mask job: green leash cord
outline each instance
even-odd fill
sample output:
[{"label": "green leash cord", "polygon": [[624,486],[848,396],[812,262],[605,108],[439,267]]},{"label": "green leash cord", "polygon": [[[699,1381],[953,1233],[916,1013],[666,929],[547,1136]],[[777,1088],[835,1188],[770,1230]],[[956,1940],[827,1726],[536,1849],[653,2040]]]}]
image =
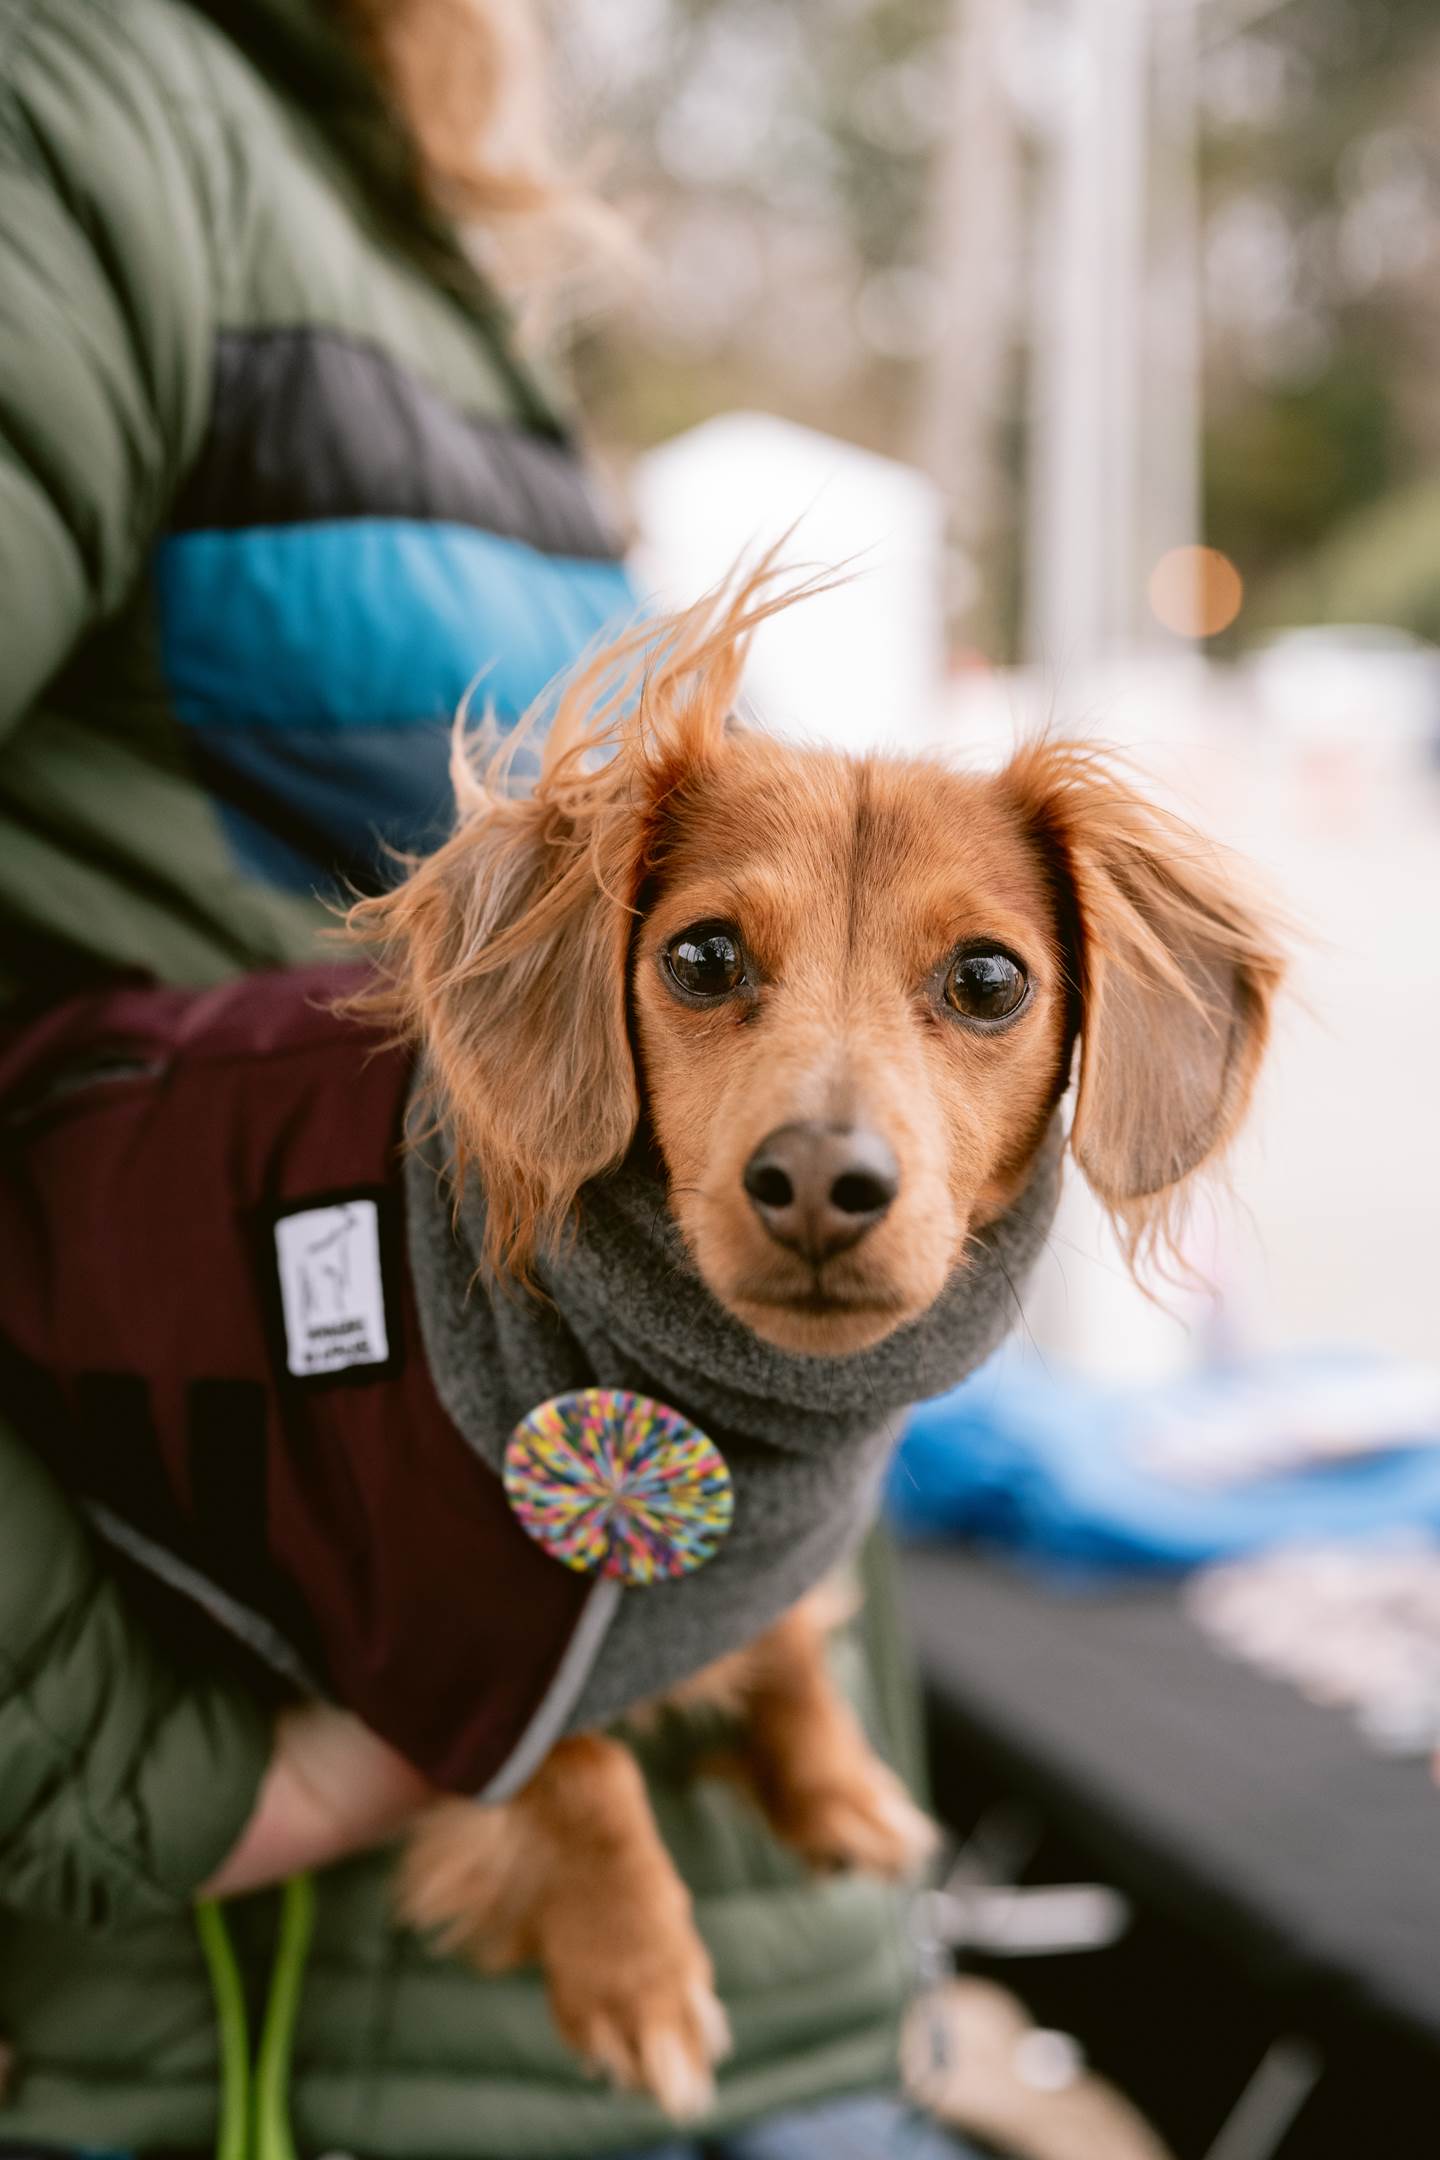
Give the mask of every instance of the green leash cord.
[{"label": "green leash cord", "polygon": [[219,1904],[211,1899],[198,1904],[194,1920],[209,1974],[216,2012],[221,2062],[221,2095],[216,2160],[249,2160],[249,2038],[243,1987],[231,1940]]},{"label": "green leash cord", "polygon": [[221,2093],[216,2160],[297,2160],[290,2124],[287,2097],[295,2031],[314,1921],[315,1895],[312,1877],[300,1874],[284,1886],[278,1938],[252,2091],[249,2033],[241,1975],[220,1904],[207,1900],[196,1907],[196,1926],[212,1986],[220,2041]]},{"label": "green leash cord", "polygon": [[257,2062],[254,2160],[296,2160],[288,2109],[288,2091],[293,2045],[307,1960],[314,1926],[315,1894],[312,1876],[301,1874],[285,1885],[276,1953]]}]

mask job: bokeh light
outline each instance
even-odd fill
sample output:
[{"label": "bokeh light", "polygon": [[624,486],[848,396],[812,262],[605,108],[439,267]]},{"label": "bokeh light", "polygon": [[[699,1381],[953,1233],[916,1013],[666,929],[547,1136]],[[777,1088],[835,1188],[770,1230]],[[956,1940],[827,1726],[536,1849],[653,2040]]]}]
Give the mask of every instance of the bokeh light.
[{"label": "bokeh light", "polygon": [[1170,549],[1157,560],[1148,582],[1148,599],[1153,614],[1164,627],[1182,637],[1201,639],[1215,636],[1230,626],[1239,614],[1244,595],[1243,579],[1233,562],[1219,550],[1204,546],[1184,546]]}]

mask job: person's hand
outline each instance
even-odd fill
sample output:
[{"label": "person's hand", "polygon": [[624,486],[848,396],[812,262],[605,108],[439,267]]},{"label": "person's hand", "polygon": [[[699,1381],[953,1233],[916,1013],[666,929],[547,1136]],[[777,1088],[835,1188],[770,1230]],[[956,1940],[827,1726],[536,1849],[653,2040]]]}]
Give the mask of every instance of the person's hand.
[{"label": "person's hand", "polygon": [[274,1750],[252,1815],[236,1845],[198,1894],[203,1897],[223,1897],[262,1887],[375,1845],[394,1835],[435,1792],[409,1763],[350,1714],[325,1704],[308,1703],[283,1710],[277,1719]]}]

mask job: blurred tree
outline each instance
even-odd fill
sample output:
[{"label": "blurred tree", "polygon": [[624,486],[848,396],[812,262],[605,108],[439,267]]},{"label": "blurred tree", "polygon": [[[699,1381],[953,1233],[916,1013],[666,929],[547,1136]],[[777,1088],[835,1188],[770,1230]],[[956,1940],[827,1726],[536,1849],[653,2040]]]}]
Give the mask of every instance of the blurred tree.
[{"label": "blurred tree", "polygon": [[[576,365],[602,442],[632,452],[728,407],[757,406],[930,465],[957,507],[952,601],[968,607],[979,589],[991,650],[1014,652],[1025,461],[1020,295],[1027,275],[1025,138],[1067,84],[1044,40],[1045,0],[600,0],[566,0],[555,16],[575,133],[593,150],[608,191],[634,214],[651,268],[613,309],[576,336]],[[1349,564],[1375,545],[1389,574],[1360,580],[1379,616],[1417,628],[1423,578],[1404,575],[1378,507],[1440,462],[1440,8],[1434,0],[1196,0],[1203,42],[1200,72],[1202,246],[1205,275],[1206,535],[1239,563],[1251,595],[1237,637],[1293,608],[1318,608],[1328,584],[1303,572],[1326,549]],[[965,50],[980,42],[996,86],[994,106],[966,117]],[[1429,526],[1398,519],[1419,546]]]},{"label": "blurred tree", "polygon": [[576,133],[589,138],[611,194],[629,208],[651,262],[635,293],[578,341],[577,360],[597,426],[617,443],[639,448],[726,405],[759,405],[893,453],[910,451],[917,366],[939,338],[939,285],[927,259],[927,209],[933,153],[947,123],[946,0],[651,0],[617,9],[611,0],[573,0],[560,19],[561,53]]},{"label": "blurred tree", "polygon": [[1394,546],[1395,531],[1423,540],[1424,521],[1376,518],[1376,506],[1420,468],[1440,469],[1440,413],[1431,389],[1440,363],[1440,14],[1431,0],[1291,0],[1268,10],[1255,29],[1211,46],[1202,79],[1208,332],[1205,494],[1207,535],[1237,560],[1256,598],[1239,630],[1327,613],[1332,580],[1304,574],[1306,563],[1329,551],[1358,572],[1371,544],[1385,575],[1360,575],[1369,614],[1420,630],[1415,601],[1436,570],[1411,575]]}]

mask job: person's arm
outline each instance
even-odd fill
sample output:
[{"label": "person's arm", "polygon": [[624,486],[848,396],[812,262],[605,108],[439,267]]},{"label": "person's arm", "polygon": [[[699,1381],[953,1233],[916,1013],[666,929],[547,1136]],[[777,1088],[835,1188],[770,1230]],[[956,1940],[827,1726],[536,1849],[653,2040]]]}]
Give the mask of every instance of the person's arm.
[{"label": "person's arm", "polygon": [[[0,748],[86,634],[122,607],[134,589],[174,488],[202,434],[209,402],[213,322],[203,191],[176,116],[175,90],[135,45],[123,12],[73,0],[43,0],[0,15]],[[0,1426],[0,1897],[15,1905],[85,1923],[139,1914],[187,1897],[232,1846],[252,1808],[270,1755],[269,1719],[237,1689],[187,1680],[128,1611],[74,1506],[14,1435]]]},{"label": "person's arm", "polygon": [[206,130],[181,131],[175,120],[175,87],[158,79],[150,57],[131,42],[123,10],[49,0],[0,16],[0,756],[6,729],[29,710],[85,633],[119,610],[133,591],[176,484],[199,444],[209,408],[213,343],[213,202],[194,163]]},{"label": "person's arm", "polygon": [[[37,709],[36,700],[85,636],[127,603],[206,422],[211,391],[217,259],[225,260],[223,123],[194,126],[208,91],[198,56],[191,81],[174,79],[186,58],[170,39],[163,78],[120,11],[81,0],[49,0],[0,15],[0,759],[7,728]],[[251,1887],[377,1841],[425,1794],[417,1776],[354,1721],[320,1706],[283,1714],[276,1732],[241,1689],[183,1679],[127,1607],[72,1504],[12,1435],[0,1428],[0,1897],[78,1920],[107,1920],[196,1892]]]},{"label": "person's arm", "polygon": [[352,1716],[327,1704],[307,1703],[282,1711],[276,1724],[274,1749],[254,1808],[240,1835],[199,1894],[222,1897],[262,1887],[371,1847],[395,1835],[434,1794],[415,1768]]},{"label": "person's arm", "polygon": [[420,1775],[350,1715],[318,1703],[283,1709],[275,1723],[241,1682],[187,1672],[139,1622],[71,1501],[24,1443],[0,1423],[0,1901],[75,1924],[107,1924],[174,1907],[198,1895],[225,1895],[259,1887],[376,1844],[394,1833],[431,1794]]},{"label": "person's arm", "polygon": [[23,1442],[0,1424],[0,1899],[13,1906],[80,1924],[105,1924],[172,1907],[190,1897],[234,1846],[254,1806],[271,1754],[270,1718],[240,1685],[186,1675],[136,1620],[73,1504]]}]

